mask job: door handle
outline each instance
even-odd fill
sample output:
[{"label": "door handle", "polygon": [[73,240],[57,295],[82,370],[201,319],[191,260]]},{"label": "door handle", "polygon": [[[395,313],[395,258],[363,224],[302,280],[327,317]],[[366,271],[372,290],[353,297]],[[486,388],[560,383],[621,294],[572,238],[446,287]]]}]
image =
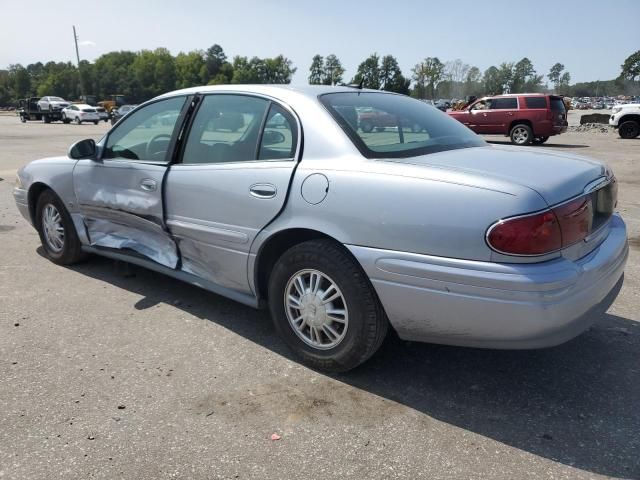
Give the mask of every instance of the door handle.
[{"label": "door handle", "polygon": [[513,116],[513,113],[511,112],[507,112],[505,113],[509,116]]},{"label": "door handle", "polygon": [[249,190],[251,195],[257,198],[263,199],[267,199],[275,197],[277,193],[277,189],[274,185],[270,184],[253,184]]},{"label": "door handle", "polygon": [[142,190],[149,191],[155,191],[157,187],[157,183],[155,180],[151,179],[143,179],[140,183],[140,187]]}]

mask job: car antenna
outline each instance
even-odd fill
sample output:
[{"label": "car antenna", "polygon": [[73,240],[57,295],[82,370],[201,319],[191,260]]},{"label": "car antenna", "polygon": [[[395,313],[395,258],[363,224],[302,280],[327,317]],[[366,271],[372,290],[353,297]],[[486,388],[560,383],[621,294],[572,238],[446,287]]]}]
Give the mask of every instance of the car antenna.
[{"label": "car antenna", "polygon": [[354,88],[361,90],[363,89],[364,79],[364,77],[362,77],[359,83],[342,84],[347,87]]}]

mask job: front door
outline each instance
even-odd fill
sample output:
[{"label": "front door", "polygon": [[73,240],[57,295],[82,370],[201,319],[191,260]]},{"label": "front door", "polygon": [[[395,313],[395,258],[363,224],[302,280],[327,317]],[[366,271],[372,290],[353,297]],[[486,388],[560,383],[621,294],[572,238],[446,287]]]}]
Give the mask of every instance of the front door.
[{"label": "front door", "polygon": [[189,130],[180,161],[172,166],[167,174],[165,195],[167,226],[177,241],[180,250],[183,270],[230,289],[250,293],[247,270],[250,248],[255,237],[283,208],[298,155],[300,130],[293,112],[267,98],[249,95],[217,93],[203,96]]},{"label": "front door", "polygon": [[79,160],[73,172],[74,187],[79,209],[82,215],[91,246],[118,250],[126,253],[139,255],[171,268],[176,268],[178,261],[177,248],[164,223],[163,192],[163,182],[171,157],[172,148],[183,117],[187,97],[181,96],[153,102],[132,113],[119,122],[101,144],[101,153],[98,160]]}]

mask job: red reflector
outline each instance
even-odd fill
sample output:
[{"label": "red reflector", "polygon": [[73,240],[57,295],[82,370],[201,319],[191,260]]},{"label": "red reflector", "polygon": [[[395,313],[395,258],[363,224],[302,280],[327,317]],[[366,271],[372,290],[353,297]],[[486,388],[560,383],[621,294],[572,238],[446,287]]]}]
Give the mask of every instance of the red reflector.
[{"label": "red reflector", "polygon": [[488,231],[487,240],[492,248],[501,253],[521,255],[538,255],[558,250],[562,247],[562,237],[558,220],[553,211],[546,211],[541,213],[528,216],[509,219],[496,224]]},{"label": "red reflector", "polygon": [[569,246],[582,240],[591,233],[594,214],[592,201],[590,196],[586,196],[577,199],[553,209],[560,224],[562,235],[562,243],[563,247]]}]

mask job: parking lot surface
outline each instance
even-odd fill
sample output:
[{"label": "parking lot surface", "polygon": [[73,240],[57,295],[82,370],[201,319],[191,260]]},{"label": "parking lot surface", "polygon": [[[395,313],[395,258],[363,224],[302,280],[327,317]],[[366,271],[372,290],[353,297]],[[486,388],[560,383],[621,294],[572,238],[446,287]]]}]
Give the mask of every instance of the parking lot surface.
[{"label": "parking lot surface", "polygon": [[[619,208],[628,224],[631,249],[624,286],[616,303],[588,332],[562,346],[539,351],[493,351],[410,343],[391,338],[371,360],[351,373],[333,376],[317,373],[297,363],[276,336],[267,312],[253,310],[213,294],[145,270],[95,257],[70,269],[57,266],[43,258],[37,234],[17,213],[11,193],[16,169],[34,158],[63,154],[73,141],[89,137],[100,138],[110,126],[21,123],[14,116],[0,116],[0,423],[0,479],[89,478],[157,479],[274,478],[462,478],[640,478],[640,140],[622,140],[612,133],[571,133],[551,138],[541,149],[588,155],[608,162],[614,168],[620,184]],[[491,141],[508,143],[504,137],[487,137]]]}]

